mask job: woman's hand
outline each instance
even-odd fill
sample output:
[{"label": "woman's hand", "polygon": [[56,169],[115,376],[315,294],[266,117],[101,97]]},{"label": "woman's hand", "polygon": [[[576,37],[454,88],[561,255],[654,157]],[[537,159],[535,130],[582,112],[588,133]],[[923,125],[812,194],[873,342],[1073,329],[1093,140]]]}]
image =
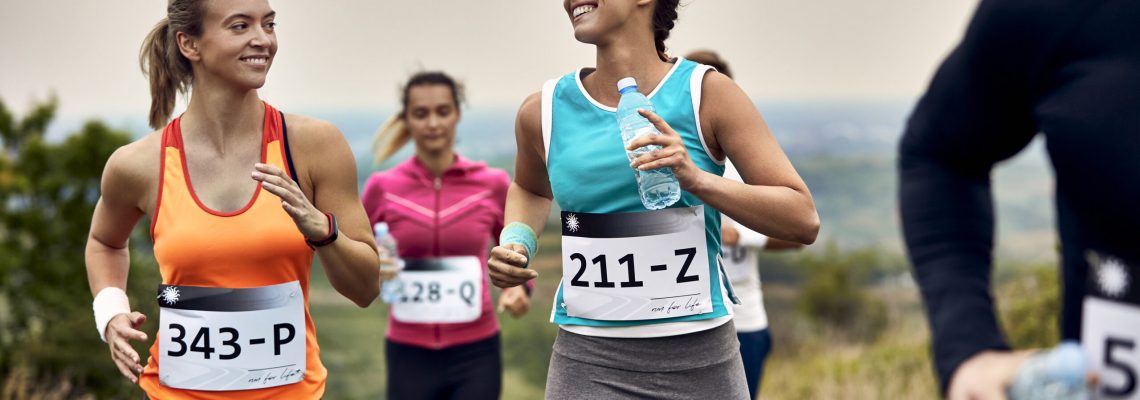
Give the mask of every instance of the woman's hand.
[{"label": "woman's hand", "polygon": [[297,183],[287,175],[281,169],[269,164],[257,163],[251,177],[255,180],[260,182],[262,187],[282,200],[282,207],[293,220],[304,237],[310,240],[320,240],[328,237],[330,228],[328,217],[314,206],[310,200],[306,197]]},{"label": "woman's hand", "polygon": [[130,340],[147,341],[147,335],[138,329],[146,320],[146,316],[138,312],[118,314],[109,321],[104,335],[114,362],[123,376],[132,382],[137,384],[138,376],[143,370],[140,357],[130,344]]},{"label": "woman's hand", "polygon": [[655,126],[661,135],[646,135],[638,137],[631,141],[626,149],[630,151],[649,145],[659,145],[661,148],[639,156],[632,161],[630,167],[643,171],[661,168],[670,168],[677,179],[681,189],[692,192],[694,187],[698,186],[707,173],[695,165],[687,152],[682,138],[659,115],[647,110],[639,110],[639,113]]},{"label": "woman's hand", "polygon": [[509,311],[512,317],[517,318],[521,317],[526,314],[529,309],[530,301],[525,288],[521,286],[517,286],[502,290],[499,299],[498,312]]},{"label": "woman's hand", "polygon": [[984,351],[969,358],[958,367],[957,371],[953,374],[948,388],[947,399],[952,400],[1005,400],[1007,390],[1014,380],[1023,362],[1032,355],[1032,351]]},{"label": "woman's hand", "polygon": [[401,269],[399,265],[400,260],[396,255],[391,253],[385,246],[378,246],[377,249],[379,254],[380,276],[381,282],[391,281],[397,277]]},{"label": "woman's hand", "polygon": [[722,223],[722,243],[726,245],[733,246],[737,245],[740,240],[740,233],[736,227],[730,224]]},{"label": "woman's hand", "polygon": [[491,256],[488,262],[488,273],[492,283],[501,288],[508,288],[517,286],[537,277],[539,273],[526,267],[528,259],[527,251],[522,245],[515,243],[507,243],[509,244],[494,247],[491,251]]}]

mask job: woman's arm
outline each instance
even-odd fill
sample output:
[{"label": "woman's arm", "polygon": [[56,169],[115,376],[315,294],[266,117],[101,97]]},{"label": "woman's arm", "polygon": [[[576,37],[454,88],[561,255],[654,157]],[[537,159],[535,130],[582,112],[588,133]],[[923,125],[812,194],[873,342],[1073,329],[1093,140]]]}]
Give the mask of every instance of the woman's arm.
[{"label": "woman's arm", "polygon": [[[521,106],[516,119],[516,135],[517,151],[514,181],[508,189],[504,214],[504,225],[519,222],[528,226],[535,232],[536,237],[543,229],[550,211],[552,195],[544,161],[545,152],[542,140],[541,123],[541,103],[539,92],[528,97]],[[537,272],[526,267],[532,254],[528,254],[522,245],[515,243],[501,243],[492,250],[488,266],[489,276],[495,285],[503,288],[516,286],[537,277]]]},{"label": "woman's arm", "polygon": [[634,149],[651,144],[661,145],[662,149],[640,156],[630,165],[641,170],[671,167],[683,189],[695,195],[708,205],[719,210],[745,227],[773,238],[784,239],[806,244],[814,243],[819,229],[819,221],[810,192],[781,149],[747,95],[728,78],[718,72],[711,72],[703,81],[702,91],[705,95],[701,102],[700,113],[702,130],[713,133],[705,138],[715,155],[724,154],[737,166],[744,182],[735,182],[702,170],[692,162],[679,135],[656,114],[643,110],[642,114],[661,131],[662,135],[640,137],[631,142],[628,148]]},{"label": "woman's arm", "polygon": [[[148,335],[138,330],[146,318],[143,314],[131,311],[125,292],[129,270],[129,238],[133,229],[144,213],[140,207],[145,202],[146,194],[154,185],[149,184],[144,171],[158,171],[158,160],[149,160],[143,155],[154,143],[153,136],[120,148],[108,160],[101,179],[101,195],[95,207],[85,253],[85,262],[91,293],[96,296],[95,306],[97,324],[101,330],[100,334],[108,345],[112,358],[122,375],[134,383],[142,369],[140,355],[129,345],[131,340],[146,341]],[[154,149],[151,153],[157,156],[158,150]]]},{"label": "woman's arm", "polygon": [[299,184],[291,179],[280,169],[270,165],[258,164],[252,176],[270,192],[282,199],[282,206],[294,220],[302,234],[310,240],[321,240],[330,234],[330,226],[325,212],[335,215],[338,225],[338,239],[330,244],[317,248],[316,253],[332,286],[340,293],[361,307],[367,307],[379,294],[379,258],[369,224],[357,191],[356,166],[354,156],[339,129],[327,122],[299,116],[287,115],[288,125],[295,134],[291,136],[294,152],[296,164],[303,171],[296,175],[312,188],[311,202]]}]

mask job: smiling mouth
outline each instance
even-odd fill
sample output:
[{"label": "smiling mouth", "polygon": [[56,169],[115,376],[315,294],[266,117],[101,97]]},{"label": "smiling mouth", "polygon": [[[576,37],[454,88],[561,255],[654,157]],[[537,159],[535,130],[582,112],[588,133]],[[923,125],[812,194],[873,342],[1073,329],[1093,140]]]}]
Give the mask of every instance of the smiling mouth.
[{"label": "smiling mouth", "polygon": [[572,11],[572,18],[575,18],[593,11],[597,8],[596,5],[590,4],[585,4],[574,8]]},{"label": "smiling mouth", "polygon": [[247,63],[258,66],[263,66],[268,63],[269,57],[267,56],[250,56],[248,57],[242,57],[240,60]]}]

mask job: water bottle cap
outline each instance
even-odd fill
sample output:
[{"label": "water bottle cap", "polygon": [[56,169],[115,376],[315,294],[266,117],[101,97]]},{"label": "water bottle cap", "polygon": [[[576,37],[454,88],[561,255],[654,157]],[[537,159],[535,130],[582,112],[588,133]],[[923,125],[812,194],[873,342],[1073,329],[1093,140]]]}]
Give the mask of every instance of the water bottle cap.
[{"label": "water bottle cap", "polygon": [[619,92],[628,87],[636,87],[637,85],[635,78],[631,77],[626,77],[619,80],[617,84],[617,89],[618,87]]},{"label": "water bottle cap", "polygon": [[387,222],[377,222],[373,227],[375,237],[381,237],[386,236],[389,232],[389,228]]}]

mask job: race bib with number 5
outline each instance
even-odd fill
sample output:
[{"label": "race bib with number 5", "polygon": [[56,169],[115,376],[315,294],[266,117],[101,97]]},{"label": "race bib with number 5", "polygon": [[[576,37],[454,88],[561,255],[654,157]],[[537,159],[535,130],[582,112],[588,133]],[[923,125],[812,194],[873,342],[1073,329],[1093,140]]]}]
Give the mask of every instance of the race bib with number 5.
[{"label": "race bib with number 5", "polygon": [[1099,374],[1099,385],[1095,392],[1098,399],[1113,400],[1140,400],[1140,391],[1137,387],[1137,380],[1140,369],[1140,289],[1136,280],[1140,275],[1140,265],[1125,264],[1122,260],[1103,254],[1094,254],[1089,257],[1091,266],[1088,289],[1083,305],[1082,336],[1082,345],[1090,359],[1093,370]]},{"label": "race bib with number 5", "polygon": [[703,206],[632,213],[598,214],[562,212],[563,233],[562,244],[563,285],[562,290],[567,315],[586,319],[617,321],[658,319],[708,313],[713,311],[710,294],[710,272],[705,234]]},{"label": "race bib with number 5", "polygon": [[160,285],[158,295],[160,308],[159,353],[159,380],[165,386],[189,390],[222,391],[257,389],[291,384],[303,380],[306,364],[306,332],[303,293],[298,281],[262,287],[237,289],[190,286]]},{"label": "race bib with number 5", "polygon": [[478,258],[471,256],[459,256],[427,259],[405,259],[405,266],[398,276],[401,289],[397,298],[392,304],[392,317],[399,321],[413,323],[461,323],[475,321],[482,313],[482,286],[485,276]]}]

